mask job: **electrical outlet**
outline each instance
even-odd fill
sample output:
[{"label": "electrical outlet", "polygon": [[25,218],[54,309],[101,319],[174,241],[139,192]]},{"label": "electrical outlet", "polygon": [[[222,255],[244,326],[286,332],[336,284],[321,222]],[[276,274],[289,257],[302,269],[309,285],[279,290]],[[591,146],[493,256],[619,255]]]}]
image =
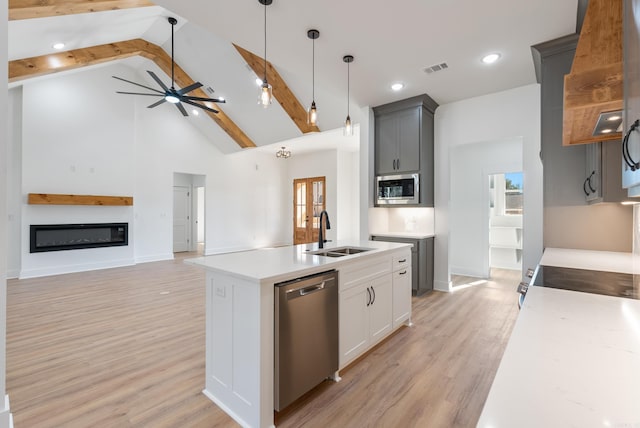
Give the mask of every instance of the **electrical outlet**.
[{"label": "electrical outlet", "polygon": [[222,297],[224,298],[226,294],[226,288],[223,286],[216,286],[215,292],[217,296]]}]

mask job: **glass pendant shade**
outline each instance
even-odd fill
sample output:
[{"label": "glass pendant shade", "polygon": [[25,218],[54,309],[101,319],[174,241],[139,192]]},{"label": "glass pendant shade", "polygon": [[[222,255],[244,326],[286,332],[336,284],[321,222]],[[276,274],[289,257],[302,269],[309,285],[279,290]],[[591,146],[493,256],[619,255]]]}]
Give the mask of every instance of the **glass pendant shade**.
[{"label": "glass pendant shade", "polygon": [[258,104],[263,106],[265,108],[272,104],[273,97],[272,92],[272,86],[265,80],[261,86],[261,90],[260,95],[258,99]]},{"label": "glass pendant shade", "polygon": [[348,115],[345,121],[343,131],[343,135],[349,137],[353,136],[353,128],[351,120],[349,115]]},{"label": "glass pendant shade", "polygon": [[317,111],[315,101],[313,101],[310,108],[309,108],[307,116],[307,122],[308,124],[313,126],[317,125]]}]

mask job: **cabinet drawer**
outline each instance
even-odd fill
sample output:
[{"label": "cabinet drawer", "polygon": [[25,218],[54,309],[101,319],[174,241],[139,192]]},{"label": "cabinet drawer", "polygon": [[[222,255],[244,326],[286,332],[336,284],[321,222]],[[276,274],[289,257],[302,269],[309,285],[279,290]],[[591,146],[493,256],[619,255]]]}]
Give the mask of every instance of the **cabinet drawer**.
[{"label": "cabinet drawer", "polygon": [[354,262],[340,269],[339,278],[339,290],[342,292],[363,282],[364,281],[368,281],[378,277],[392,272],[392,259],[391,255],[386,255],[358,262]]},{"label": "cabinet drawer", "polygon": [[407,252],[400,255],[395,255],[393,258],[393,268],[392,268],[394,272],[400,269],[404,269],[404,268],[408,267],[411,261],[411,253]]}]

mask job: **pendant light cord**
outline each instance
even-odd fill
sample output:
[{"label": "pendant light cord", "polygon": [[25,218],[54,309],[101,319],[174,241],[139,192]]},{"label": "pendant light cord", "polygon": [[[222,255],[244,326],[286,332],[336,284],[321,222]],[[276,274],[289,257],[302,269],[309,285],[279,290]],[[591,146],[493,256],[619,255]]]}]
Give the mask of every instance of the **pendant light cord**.
[{"label": "pendant light cord", "polygon": [[350,90],[350,62],[347,62],[348,68],[348,87],[347,106],[347,116],[349,116],[350,104],[350,96],[349,98]]},{"label": "pendant light cord", "polygon": [[265,0],[264,5],[264,83],[267,83],[267,15],[267,3]]},{"label": "pendant light cord", "polygon": [[171,26],[172,26],[171,39],[171,49],[172,67],[171,71],[172,75],[171,74],[172,82],[171,86],[172,90],[175,86],[174,79],[174,30],[175,24],[172,23]]},{"label": "pendant light cord", "polygon": [[312,39],[312,101],[315,102],[315,39],[316,38]]}]

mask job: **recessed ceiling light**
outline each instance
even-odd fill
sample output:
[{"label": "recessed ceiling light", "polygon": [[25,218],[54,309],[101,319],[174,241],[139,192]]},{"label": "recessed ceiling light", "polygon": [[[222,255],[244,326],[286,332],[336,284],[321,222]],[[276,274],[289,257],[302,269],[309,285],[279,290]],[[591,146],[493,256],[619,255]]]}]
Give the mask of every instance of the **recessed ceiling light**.
[{"label": "recessed ceiling light", "polygon": [[399,82],[398,82],[391,85],[391,89],[395,91],[398,91],[404,88],[404,84]]},{"label": "recessed ceiling light", "polygon": [[256,77],[255,82],[257,86],[262,86],[263,82],[260,78]]},{"label": "recessed ceiling light", "polygon": [[65,46],[65,44],[61,42],[60,42],[52,45],[53,48],[57,50],[60,50],[64,48]]},{"label": "recessed ceiling light", "polygon": [[192,112],[194,116],[198,116],[200,114],[198,110],[194,109],[193,108]]},{"label": "recessed ceiling light", "polygon": [[611,116],[606,120],[611,121],[616,121],[621,119],[621,116],[615,115],[613,116]]},{"label": "recessed ceiling light", "polygon": [[600,132],[604,134],[605,134],[613,132],[613,130],[608,128],[604,129]]},{"label": "recessed ceiling light", "polygon": [[486,55],[482,58],[482,62],[485,64],[492,64],[496,62],[502,56],[498,53],[494,53]]}]

